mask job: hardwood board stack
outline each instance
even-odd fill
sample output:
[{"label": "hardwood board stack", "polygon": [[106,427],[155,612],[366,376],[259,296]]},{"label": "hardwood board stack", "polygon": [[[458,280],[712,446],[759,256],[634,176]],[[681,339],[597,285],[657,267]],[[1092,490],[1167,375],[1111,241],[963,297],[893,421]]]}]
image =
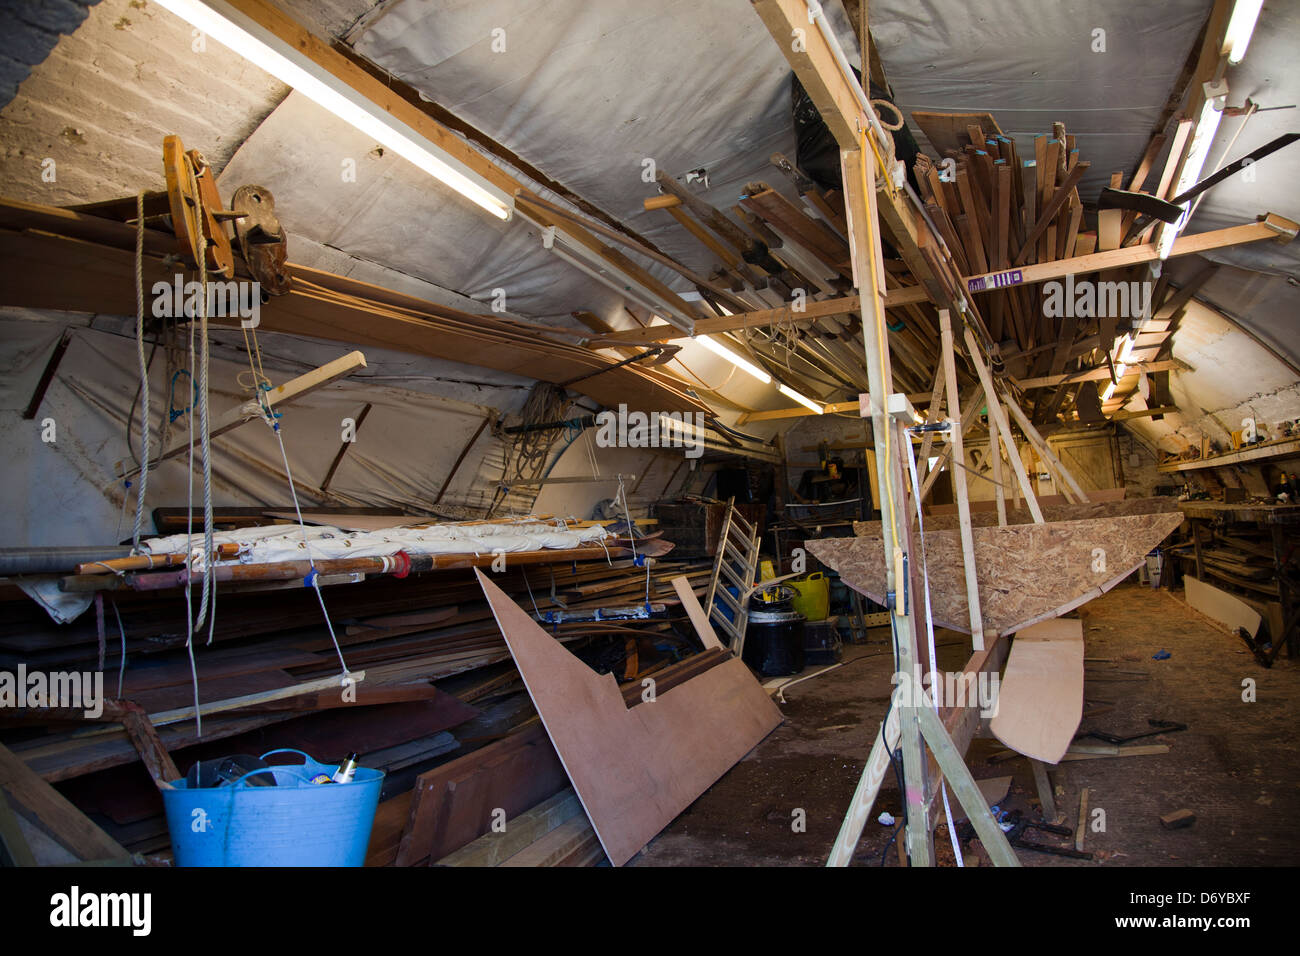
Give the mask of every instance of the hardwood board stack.
[{"label": "hardwood board stack", "polygon": [[[156,736],[182,773],[197,759],[291,746],[328,761],[358,750],[365,765],[403,774],[386,782],[386,796],[440,759],[474,750],[474,740],[457,741],[448,731],[479,724],[477,703],[513,693],[532,711],[480,589],[465,569],[395,579],[381,578],[325,591],[337,637],[351,670],[365,673],[354,702],[343,707],[339,691],[318,689],[284,698],[284,690],[339,674],[339,661],[313,593],[304,588],[263,592],[222,592],[213,646],[196,646],[200,709],[240,699],[240,708],[205,716],[200,740],[192,718],[159,724]],[[0,722],[0,736],[35,775],[58,786],[133,852],[165,852],[168,842],[157,790],[130,736],[118,722],[58,722],[30,713]],[[123,696],[154,716],[193,707],[194,695],[184,643],[184,604],[174,592],[113,594],[128,638]],[[494,576],[523,606],[572,611],[644,603],[648,576],[631,561],[600,561],[512,569]],[[57,627],[18,589],[7,586],[0,597],[9,612],[0,628],[0,668],[97,669],[101,638],[94,608],[72,625]],[[662,656],[665,645],[689,654],[691,628],[662,617],[647,620],[567,622],[550,629],[559,640],[613,662],[621,679],[656,672],[673,658]],[[652,599],[681,616],[667,579],[686,572],[704,585],[708,568],[664,560],[649,577]],[[120,641],[111,602],[105,602],[104,696],[116,697]]]},{"label": "hardwood board stack", "polygon": [[[914,170],[927,211],[943,236],[964,275],[977,275],[1092,253],[1098,244],[1096,232],[1082,233],[1083,209],[1077,186],[1090,164],[1081,160],[1074,136],[1067,135],[1062,124],[1056,123],[1051,135],[1035,136],[1033,157],[1020,155],[1015,141],[999,132],[986,132],[985,126],[971,124],[956,146],[947,147],[940,165],[921,154]],[[1062,324],[1048,320],[1041,306],[1041,290],[1020,286],[989,292],[982,309],[995,342],[1010,341],[1017,350],[1027,351],[1062,338]],[[1049,369],[1054,362],[1054,353],[1044,349],[1036,363]]]}]

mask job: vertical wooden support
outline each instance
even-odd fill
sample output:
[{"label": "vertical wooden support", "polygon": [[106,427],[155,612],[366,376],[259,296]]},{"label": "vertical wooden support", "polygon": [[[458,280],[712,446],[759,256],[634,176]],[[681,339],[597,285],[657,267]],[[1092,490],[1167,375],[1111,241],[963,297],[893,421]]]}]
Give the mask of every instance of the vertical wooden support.
[{"label": "vertical wooden support", "polygon": [[[912,524],[908,519],[903,463],[907,448],[891,446],[892,427],[885,406],[893,385],[886,334],[885,285],[877,219],[874,158],[865,149],[841,151],[854,279],[861,298],[864,353],[870,391],[870,404],[878,483],[881,495],[881,522],[888,591],[896,595],[891,622],[896,638],[898,672],[914,677],[919,688],[921,672],[915,611],[917,591],[907,578],[918,571],[899,574],[910,563]],[[924,801],[928,772],[920,730],[913,708],[900,714],[900,742],[906,787],[908,853],[913,865],[934,865],[934,848]],[[852,806],[829,859],[849,858],[862,830],[853,831]]]},{"label": "vertical wooden support", "polygon": [[1016,402],[1008,395],[1007,405],[1026,437],[1062,481],[1062,490],[1073,503],[1086,502],[1090,500],[1073,475],[1064,465],[1051,449],[1046,440],[1038,431]]},{"label": "vertical wooden support", "polygon": [[[979,410],[985,399],[983,388],[977,385],[969,396],[966,403],[960,410],[960,426],[963,436],[970,431],[978,419]],[[937,480],[945,465],[952,465],[952,446],[950,442],[940,454],[939,459],[926,477],[922,484],[921,497],[923,501],[927,498],[933,485]]]},{"label": "vertical wooden support", "polygon": [[989,415],[989,447],[992,475],[996,488],[996,502],[999,526],[1003,527],[1007,525],[1005,490],[1003,485],[1002,452],[999,437],[999,432],[994,416]]},{"label": "vertical wooden support", "polygon": [[951,787],[994,864],[1000,866],[1019,867],[1020,863],[1002,830],[994,819],[987,802],[972,777],[961,754],[954,744],[936,713],[922,702],[920,706],[913,708],[917,711],[920,727],[946,780]]},{"label": "vertical wooden support", "polygon": [[[940,420],[939,406],[945,390],[944,367],[941,359],[937,364],[929,405],[926,416],[926,423],[934,423]],[[927,477],[930,456],[933,445],[935,432],[926,432],[923,437],[917,464],[919,477],[923,479]],[[960,412],[955,403],[950,402],[948,415],[954,418],[953,424],[955,429],[960,430]]]},{"label": "vertical wooden support", "polygon": [[1044,523],[1044,519],[1023,463],[1010,436],[1010,428],[998,399],[998,394],[994,386],[989,372],[980,355],[978,345],[971,331],[967,328],[964,335],[969,354],[985,392],[990,418],[995,420],[1003,440],[1006,444],[1011,463],[1026,499],[1026,504],[1037,523]]},{"label": "vertical wooden support", "polygon": [[1044,820],[1049,823],[1055,823],[1058,817],[1054,799],[1054,794],[1046,766],[1043,762],[1035,758],[1029,758],[1033,773]]},{"label": "vertical wooden support", "polygon": [[[981,607],[975,562],[975,554],[965,469],[956,466],[952,470],[953,485],[957,503],[960,535],[962,546],[965,584],[969,611],[973,650],[980,651],[985,649]],[[946,379],[947,407],[953,410],[960,408],[950,315],[948,309],[939,309],[942,352],[942,365]],[[950,437],[954,462],[966,462],[960,425],[955,422]]]}]

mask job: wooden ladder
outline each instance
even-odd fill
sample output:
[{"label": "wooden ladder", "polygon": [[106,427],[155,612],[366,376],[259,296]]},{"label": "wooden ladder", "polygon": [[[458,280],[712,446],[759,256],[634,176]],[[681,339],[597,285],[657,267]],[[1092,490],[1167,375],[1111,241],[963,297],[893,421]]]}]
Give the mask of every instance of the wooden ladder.
[{"label": "wooden ladder", "polygon": [[[719,538],[715,562],[704,605],[706,612],[720,630],[728,634],[730,651],[738,657],[742,655],[748,616],[748,596],[754,584],[760,547],[758,529],[738,513],[733,496],[728,502],[727,511]],[[739,596],[732,595],[727,588],[728,583],[737,589]],[[729,621],[723,609],[729,609],[733,615]]]}]

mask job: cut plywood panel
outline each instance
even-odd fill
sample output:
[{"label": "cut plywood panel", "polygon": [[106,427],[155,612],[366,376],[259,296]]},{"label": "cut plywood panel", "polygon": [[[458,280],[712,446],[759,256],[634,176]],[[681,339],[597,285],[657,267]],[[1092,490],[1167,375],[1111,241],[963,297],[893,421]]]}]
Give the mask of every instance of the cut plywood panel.
[{"label": "cut plywood panel", "polygon": [[1076,619],[1054,619],[1018,631],[1013,642],[997,700],[997,714],[990,720],[990,728],[996,737],[1013,750],[1047,763],[1056,764],[1066,753],[1082,719],[1084,674],[1082,623]]},{"label": "cut plywood panel", "polygon": [[[1140,566],[1146,555],[1183,521],[1181,513],[1174,512],[1054,522],[973,528],[982,617],[985,629],[1010,634],[1073,609],[1111,589]],[[931,584],[931,606],[936,624],[968,633],[970,625],[965,588],[946,586],[964,575],[961,541],[957,530],[927,528],[924,537],[925,559]],[[805,545],[817,560],[839,572],[845,583],[879,603],[884,603],[886,586],[883,545],[878,531],[853,538],[809,540]],[[870,524],[863,523],[859,530],[869,532]]]},{"label": "cut plywood panel", "polygon": [[783,716],[739,658],[731,658],[629,710],[613,674],[598,675],[563,647],[481,572],[475,572],[543,723],[611,863],[621,866],[780,723]]},{"label": "cut plywood panel", "polygon": [[1238,597],[1189,575],[1184,578],[1186,601],[1192,608],[1232,629],[1243,628],[1253,638],[1258,632],[1262,619],[1257,611]]}]

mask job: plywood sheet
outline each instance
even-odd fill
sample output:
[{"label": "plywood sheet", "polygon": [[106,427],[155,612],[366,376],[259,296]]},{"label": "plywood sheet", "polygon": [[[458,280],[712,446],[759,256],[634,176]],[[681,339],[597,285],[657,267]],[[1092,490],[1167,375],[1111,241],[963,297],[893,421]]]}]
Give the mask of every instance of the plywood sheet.
[{"label": "plywood sheet", "polygon": [[1184,578],[1186,602],[1194,609],[1230,628],[1244,628],[1252,638],[1257,634],[1262,620],[1261,615],[1238,597],[1189,575]]},{"label": "plywood sheet", "polygon": [[[985,629],[1012,633],[1072,609],[1109,590],[1139,567],[1146,555],[1182,522],[1180,512],[1053,522],[973,528],[981,608]],[[965,589],[950,585],[961,580],[964,565],[958,530],[926,528],[924,543],[935,623],[968,633],[970,624]],[[805,545],[820,562],[836,570],[850,587],[882,604],[886,590],[883,546],[878,530],[852,538],[809,540]],[[869,531],[870,525],[862,522],[861,531]]]},{"label": "plywood sheet", "polygon": [[1009,747],[1027,756],[1052,764],[1058,763],[1071,743],[1082,717],[1084,675],[1082,623],[1076,619],[1054,619],[1018,631],[1013,642],[997,700],[997,712],[990,722],[990,728],[996,737]]},{"label": "plywood sheet", "polygon": [[783,716],[739,658],[732,658],[630,710],[612,674],[598,675],[564,648],[481,572],[476,574],[544,725],[612,864],[621,866],[780,723]]}]

